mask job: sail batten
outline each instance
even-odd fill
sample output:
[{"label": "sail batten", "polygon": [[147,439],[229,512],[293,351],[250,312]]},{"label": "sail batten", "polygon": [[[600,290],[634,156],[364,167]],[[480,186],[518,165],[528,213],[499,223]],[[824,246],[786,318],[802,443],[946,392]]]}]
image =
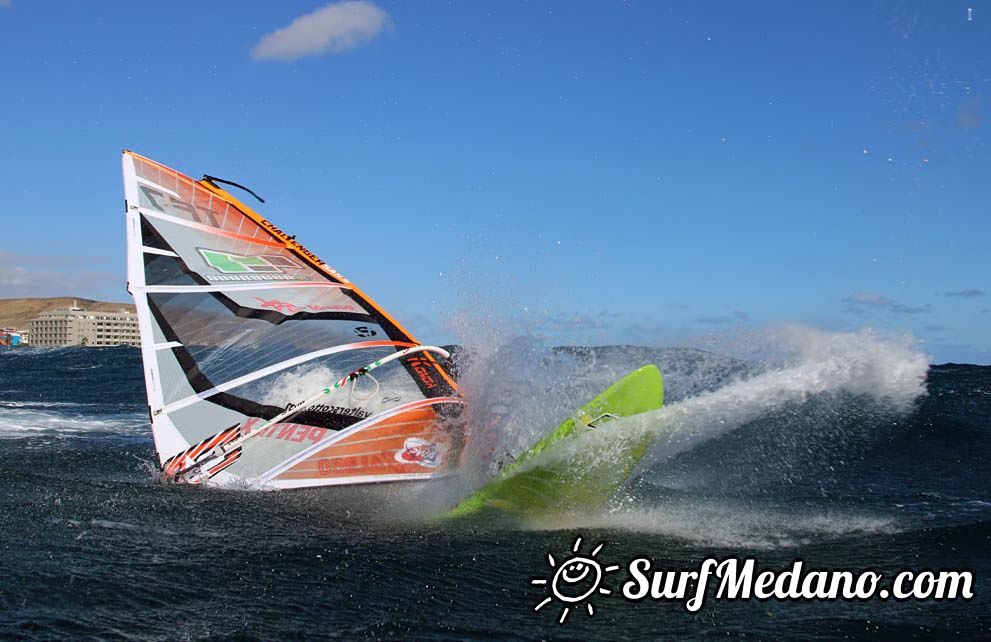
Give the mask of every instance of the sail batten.
[{"label": "sail batten", "polygon": [[189,220],[144,208],[139,208],[140,213],[144,216],[157,219],[161,221],[180,226],[186,227],[209,234],[239,240],[248,243],[265,246],[273,248],[280,248],[285,247],[281,244],[262,237],[252,236],[248,236],[235,231],[231,232],[224,229]]},{"label": "sail batten", "polygon": [[134,288],[148,293],[189,292],[225,292],[243,290],[256,290],[286,288],[327,288],[350,289],[350,286],[345,284],[318,282],[292,282],[290,283],[265,283],[261,284],[251,283],[232,283],[224,285],[192,285],[188,286],[176,285],[164,285],[138,286]]},{"label": "sail batten", "polygon": [[[146,386],[156,446],[166,473],[180,479],[184,470],[199,466],[197,479],[214,483],[267,483],[282,488],[430,478],[445,473],[458,458],[464,437],[460,414],[463,403],[453,378],[430,352],[395,354],[419,345],[416,339],[367,295],[293,238],[211,181],[198,181],[136,154],[126,151],[123,158],[128,242],[128,281],[138,312]],[[294,411],[301,401],[348,372],[362,374],[364,363],[389,364],[313,405]],[[357,432],[365,450],[350,452],[357,442],[334,454],[325,452]],[[246,439],[252,428],[270,423],[280,427]],[[291,414],[292,423],[273,423]]]}]

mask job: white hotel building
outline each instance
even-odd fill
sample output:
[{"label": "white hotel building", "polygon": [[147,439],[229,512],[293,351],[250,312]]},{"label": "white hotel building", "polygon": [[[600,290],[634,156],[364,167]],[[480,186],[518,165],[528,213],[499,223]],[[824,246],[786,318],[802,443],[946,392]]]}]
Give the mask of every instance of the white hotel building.
[{"label": "white hotel building", "polygon": [[108,346],[125,345],[138,346],[140,343],[136,313],[123,309],[116,312],[101,312],[84,310],[75,306],[57,309],[41,314],[30,322],[30,345],[38,347],[53,346]]}]

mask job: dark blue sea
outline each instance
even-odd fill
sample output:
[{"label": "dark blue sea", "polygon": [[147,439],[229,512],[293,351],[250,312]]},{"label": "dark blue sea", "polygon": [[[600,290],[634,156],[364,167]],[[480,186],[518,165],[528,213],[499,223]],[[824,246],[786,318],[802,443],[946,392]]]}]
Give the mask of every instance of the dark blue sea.
[{"label": "dark blue sea", "polygon": [[[429,518],[467,489],[453,485],[255,492],[166,485],[160,481],[147,418],[139,350],[127,348],[0,348],[0,639],[253,640],[336,639],[490,640],[569,639],[991,639],[991,367],[958,364],[930,365],[912,344],[865,335],[809,334],[789,344],[795,349],[760,352],[619,347],[545,349],[529,340],[463,354],[463,376],[477,425],[464,484],[477,483],[609,382],[643,363],[657,363],[666,379],[668,408],[608,429],[655,432],[659,438],[636,473],[608,507],[551,521],[436,523]],[[604,582],[613,593],[594,596],[594,616],[577,608],[559,625],[560,604],[534,611],[548,590],[530,581],[549,574],[548,554],[562,560],[580,535],[583,550],[602,543],[598,559],[621,566],[634,557],[648,557],[660,568],[693,569],[706,557],[756,557],[761,567],[782,568],[797,559],[820,569],[875,569],[888,575],[903,569],[966,569],[975,573],[971,600],[767,601],[710,599],[694,614],[676,602],[627,602],[619,594],[626,566]],[[598,441],[582,446],[594,454]]]}]

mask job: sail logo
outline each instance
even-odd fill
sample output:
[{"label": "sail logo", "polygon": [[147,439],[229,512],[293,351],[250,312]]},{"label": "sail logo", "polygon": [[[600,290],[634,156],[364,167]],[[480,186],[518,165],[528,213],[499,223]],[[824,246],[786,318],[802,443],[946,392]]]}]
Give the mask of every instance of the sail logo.
[{"label": "sail logo", "polygon": [[377,335],[377,331],[366,326],[356,326],[353,330],[358,337],[365,338]]},{"label": "sail logo", "polygon": [[435,443],[419,438],[411,437],[405,440],[403,449],[397,451],[395,458],[397,462],[404,463],[414,463],[429,468],[435,468],[439,466],[441,462],[440,451]]},{"label": "sail logo", "polygon": [[196,248],[208,265],[223,274],[238,275],[280,275],[289,269],[298,269],[302,266],[288,257],[273,254],[263,255],[244,255],[203,248]]},{"label": "sail logo", "polygon": [[430,362],[421,357],[414,357],[407,360],[408,365],[418,377],[427,389],[432,389],[438,385],[429,371]]},{"label": "sail logo", "polygon": [[322,261],[320,258],[296,240],[294,235],[289,235],[269,221],[265,219],[259,219],[259,224],[266,228],[278,238],[291,246],[296,251],[327,272],[332,276],[342,282],[347,283],[347,279],[342,275]]},{"label": "sail logo", "polygon": [[349,304],[321,305],[314,304],[298,305],[276,299],[268,300],[258,297],[252,297],[259,301],[261,309],[271,309],[281,313],[295,314],[301,312],[322,312],[326,311],[355,312],[359,311],[357,307]]}]

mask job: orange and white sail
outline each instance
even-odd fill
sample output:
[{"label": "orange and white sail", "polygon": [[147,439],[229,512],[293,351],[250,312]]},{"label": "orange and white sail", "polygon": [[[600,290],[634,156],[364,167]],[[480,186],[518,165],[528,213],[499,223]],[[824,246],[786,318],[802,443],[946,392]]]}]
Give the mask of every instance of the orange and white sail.
[{"label": "orange and white sail", "polygon": [[[177,479],[197,464],[206,464],[196,478],[207,483],[256,485],[286,488],[432,478],[447,473],[456,462],[465,437],[460,419],[463,402],[453,378],[435,354],[419,350],[388,361],[389,356],[418,345],[416,339],[358,288],[285,233],[208,178],[198,181],[132,152],[123,153],[128,249],[128,283],[138,311],[146,386],[156,448],[165,474]],[[286,414],[317,391],[377,360],[390,363],[294,413]]]}]

